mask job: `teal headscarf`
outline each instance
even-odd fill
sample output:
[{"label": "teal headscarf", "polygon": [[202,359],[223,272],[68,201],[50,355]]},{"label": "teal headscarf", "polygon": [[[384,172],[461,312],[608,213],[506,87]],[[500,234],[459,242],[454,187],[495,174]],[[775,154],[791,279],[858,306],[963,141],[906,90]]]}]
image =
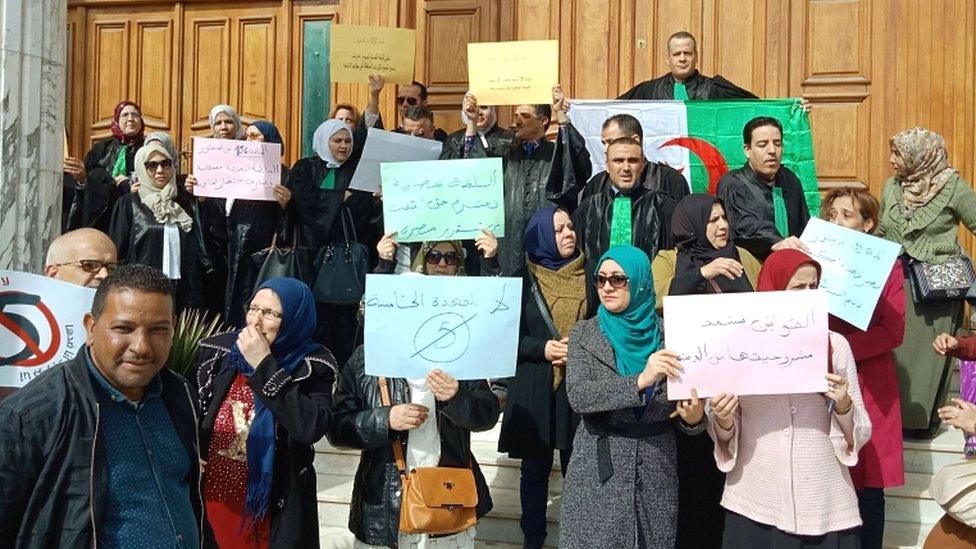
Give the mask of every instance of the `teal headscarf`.
[{"label": "teal headscarf", "polygon": [[615,352],[617,372],[622,376],[636,375],[643,371],[648,357],[661,347],[661,333],[655,309],[655,293],[650,261],[645,252],[631,245],[617,245],[611,247],[599,260],[598,266],[610,258],[619,264],[629,279],[630,299],[628,307],[622,313],[610,313],[601,303],[597,313],[600,326]]}]

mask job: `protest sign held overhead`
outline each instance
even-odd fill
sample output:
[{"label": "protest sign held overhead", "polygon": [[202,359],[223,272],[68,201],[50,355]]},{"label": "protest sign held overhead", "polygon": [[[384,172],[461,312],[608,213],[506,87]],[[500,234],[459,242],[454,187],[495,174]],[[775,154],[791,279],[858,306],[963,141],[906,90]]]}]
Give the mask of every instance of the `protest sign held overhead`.
[{"label": "protest sign held overhead", "polygon": [[434,160],[439,159],[443,146],[442,142],[435,140],[380,130],[375,128],[369,128],[363,151],[350,185],[351,189],[375,192],[380,190],[381,173],[380,168],[381,162]]},{"label": "protest sign held overhead", "polygon": [[200,138],[196,136],[193,140],[193,173],[198,181],[194,189],[194,196],[274,201],[274,187],[281,183],[281,158],[282,150],[280,144],[222,139]]},{"label": "protest sign held overhead", "polygon": [[482,235],[481,228],[492,231],[498,239],[504,236],[504,210],[502,160],[498,158],[381,163],[381,174],[383,197],[384,233],[396,231],[398,242],[419,242],[433,240],[474,239]]},{"label": "protest sign held overhead", "polygon": [[521,307],[521,280],[516,278],[389,275],[370,274],[366,276],[365,307],[365,369],[367,375],[392,377],[423,378],[431,369],[438,368],[461,380],[509,377],[515,374],[518,336]]},{"label": "protest sign held overhead", "polygon": [[529,41],[474,43],[468,43],[468,75],[470,92],[476,96],[480,105],[552,104],[552,88],[559,81],[559,42],[555,40]]},{"label": "protest sign held overhead", "polygon": [[333,82],[358,83],[367,83],[369,75],[376,74],[383,76],[387,83],[402,84],[409,84],[413,81],[416,31],[410,29],[337,24],[330,27],[330,77]]},{"label": "protest sign held overhead", "polygon": [[2,270],[0,274],[0,386],[11,387],[21,387],[44,371],[59,363],[73,358],[85,343],[86,335],[82,319],[90,310],[95,290],[46,277],[14,271]]},{"label": "protest sign held overhead", "polygon": [[668,381],[668,396],[670,400],[688,399],[692,388],[696,389],[700,397],[710,397],[723,392],[741,395],[759,395],[822,392],[826,390],[828,338],[827,297],[824,291],[780,291],[674,296],[664,296],[665,347],[676,353],[684,369],[679,381]]}]

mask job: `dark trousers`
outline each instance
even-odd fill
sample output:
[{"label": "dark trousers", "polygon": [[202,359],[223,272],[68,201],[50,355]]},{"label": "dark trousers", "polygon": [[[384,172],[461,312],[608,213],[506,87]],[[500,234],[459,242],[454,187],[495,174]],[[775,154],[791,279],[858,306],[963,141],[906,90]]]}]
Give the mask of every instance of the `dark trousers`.
[{"label": "dark trousers", "polygon": [[[553,456],[551,452],[547,458],[535,459],[522,459],[521,465],[520,496],[522,513],[520,523],[524,538],[524,547],[529,548],[541,548],[547,536],[546,508],[548,499],[549,479],[553,462]],[[572,450],[559,450],[562,473],[564,478]]]},{"label": "dark trousers", "polygon": [[865,488],[857,493],[859,509],[863,524],[861,528],[861,549],[882,549],[885,518],[885,501],[883,488]]}]

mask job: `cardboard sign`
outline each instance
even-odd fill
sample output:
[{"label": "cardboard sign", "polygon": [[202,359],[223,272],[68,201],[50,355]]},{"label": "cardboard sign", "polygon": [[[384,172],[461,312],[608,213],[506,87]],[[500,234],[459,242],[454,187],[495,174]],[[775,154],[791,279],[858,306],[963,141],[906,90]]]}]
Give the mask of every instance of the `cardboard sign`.
[{"label": "cardboard sign", "polygon": [[387,83],[402,84],[409,84],[414,80],[415,30],[396,28],[333,24],[330,31],[330,77],[333,82],[360,83],[368,83],[368,75],[377,74],[383,76]]},{"label": "cardboard sign", "polygon": [[193,137],[193,173],[198,181],[194,189],[194,196],[271,201],[275,200],[273,192],[275,186],[280,184],[281,176],[281,145],[270,143]]},{"label": "cardboard sign", "polygon": [[469,90],[477,97],[479,105],[552,104],[552,88],[559,82],[559,44],[557,40],[528,41],[477,43],[468,43],[468,64]]},{"label": "cardboard sign", "polygon": [[348,188],[372,192],[380,191],[381,173],[380,164],[384,162],[407,161],[434,160],[439,158],[443,147],[442,143],[435,140],[380,130],[375,128],[368,128],[368,132],[361,157],[351,182]]}]

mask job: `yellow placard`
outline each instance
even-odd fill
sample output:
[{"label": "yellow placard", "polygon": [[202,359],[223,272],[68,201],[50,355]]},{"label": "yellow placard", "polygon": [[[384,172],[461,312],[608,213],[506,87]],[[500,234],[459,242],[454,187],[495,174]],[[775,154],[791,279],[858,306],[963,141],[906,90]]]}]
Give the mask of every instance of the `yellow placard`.
[{"label": "yellow placard", "polygon": [[415,30],[386,27],[378,27],[355,25],[332,25],[330,32],[330,78],[333,82],[356,83],[367,83],[369,74],[377,74],[382,75],[387,83],[408,84],[414,80]]},{"label": "yellow placard", "polygon": [[468,44],[468,59],[469,89],[477,98],[479,105],[551,104],[552,99],[552,87],[558,83],[559,65],[559,44],[557,40],[521,41]]}]

